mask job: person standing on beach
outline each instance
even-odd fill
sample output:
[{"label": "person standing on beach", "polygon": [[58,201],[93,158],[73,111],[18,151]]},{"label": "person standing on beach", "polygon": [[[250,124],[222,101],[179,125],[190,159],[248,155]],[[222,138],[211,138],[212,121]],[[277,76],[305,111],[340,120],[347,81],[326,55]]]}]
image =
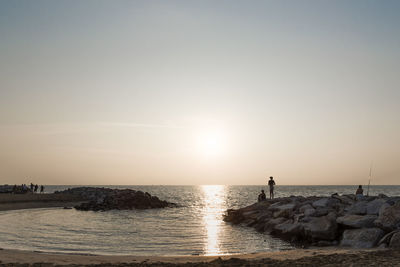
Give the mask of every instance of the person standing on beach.
[{"label": "person standing on beach", "polygon": [[40,193],[43,193],[44,191],[44,186],[42,184],[40,187]]},{"label": "person standing on beach", "polygon": [[270,199],[273,199],[274,197],[274,191],[275,181],[274,181],[272,176],[271,175],[269,182],[268,180],[268,184],[270,191]]}]

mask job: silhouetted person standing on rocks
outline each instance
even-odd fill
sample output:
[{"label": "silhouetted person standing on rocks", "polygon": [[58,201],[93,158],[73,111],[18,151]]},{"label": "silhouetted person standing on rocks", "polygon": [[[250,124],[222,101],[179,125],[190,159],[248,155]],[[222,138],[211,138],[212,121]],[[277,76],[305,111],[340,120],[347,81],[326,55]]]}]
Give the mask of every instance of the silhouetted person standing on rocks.
[{"label": "silhouetted person standing on rocks", "polygon": [[38,189],[38,185],[36,184],[34,187],[34,192],[36,193]]},{"label": "silhouetted person standing on rocks", "polygon": [[274,197],[274,191],[275,181],[274,181],[272,176],[271,175],[269,182],[268,180],[268,184],[270,191],[270,199],[273,199]]},{"label": "silhouetted person standing on rocks", "polygon": [[44,191],[44,186],[42,184],[40,187],[40,193],[43,193]]}]

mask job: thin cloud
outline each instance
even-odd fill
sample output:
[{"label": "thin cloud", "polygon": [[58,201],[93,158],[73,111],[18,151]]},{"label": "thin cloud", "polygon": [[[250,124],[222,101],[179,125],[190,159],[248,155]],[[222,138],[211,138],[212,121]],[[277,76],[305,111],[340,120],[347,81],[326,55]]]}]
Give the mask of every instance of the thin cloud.
[{"label": "thin cloud", "polygon": [[131,129],[137,128],[136,129],[144,128],[153,129],[180,129],[185,127],[169,124],[153,124],[137,123],[115,122],[93,122],[89,123],[65,123],[43,124],[22,124],[4,125],[0,125],[0,129],[4,132],[25,134],[46,135],[61,135],[76,134],[92,132],[107,131],[111,131],[114,129],[128,128]]}]

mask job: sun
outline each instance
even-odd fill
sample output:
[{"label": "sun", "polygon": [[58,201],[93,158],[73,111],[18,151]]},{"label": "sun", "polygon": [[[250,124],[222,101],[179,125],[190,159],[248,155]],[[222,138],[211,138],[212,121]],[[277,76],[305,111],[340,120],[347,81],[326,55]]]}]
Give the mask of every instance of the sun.
[{"label": "sun", "polygon": [[213,157],[220,156],[226,153],[227,147],[227,137],[225,133],[223,131],[219,130],[208,130],[202,132],[198,135],[197,142],[197,147],[199,152],[205,156],[209,157]]}]

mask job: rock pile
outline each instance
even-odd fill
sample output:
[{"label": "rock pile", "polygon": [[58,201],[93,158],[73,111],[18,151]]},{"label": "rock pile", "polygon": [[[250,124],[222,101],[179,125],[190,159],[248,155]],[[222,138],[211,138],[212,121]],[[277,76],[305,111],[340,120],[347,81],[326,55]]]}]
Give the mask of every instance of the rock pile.
[{"label": "rock pile", "polygon": [[147,209],[171,207],[176,207],[176,204],[161,200],[157,197],[153,196],[146,192],[139,191],[128,189],[113,189],[107,188],[85,187],[78,187],[54,193],[70,194],[78,196],[89,201],[74,207],[78,210],[106,211],[115,209],[119,210],[140,209]]},{"label": "rock pile", "polygon": [[335,194],[330,197],[299,197],[294,196],[263,201],[237,210],[231,209],[227,211],[223,220],[235,224],[243,224],[254,228],[258,231],[270,234],[292,242],[320,246],[327,246],[338,245],[358,248],[385,247],[400,247],[400,197],[388,197],[384,195],[366,197],[362,200],[356,201],[354,195],[341,195]]}]

